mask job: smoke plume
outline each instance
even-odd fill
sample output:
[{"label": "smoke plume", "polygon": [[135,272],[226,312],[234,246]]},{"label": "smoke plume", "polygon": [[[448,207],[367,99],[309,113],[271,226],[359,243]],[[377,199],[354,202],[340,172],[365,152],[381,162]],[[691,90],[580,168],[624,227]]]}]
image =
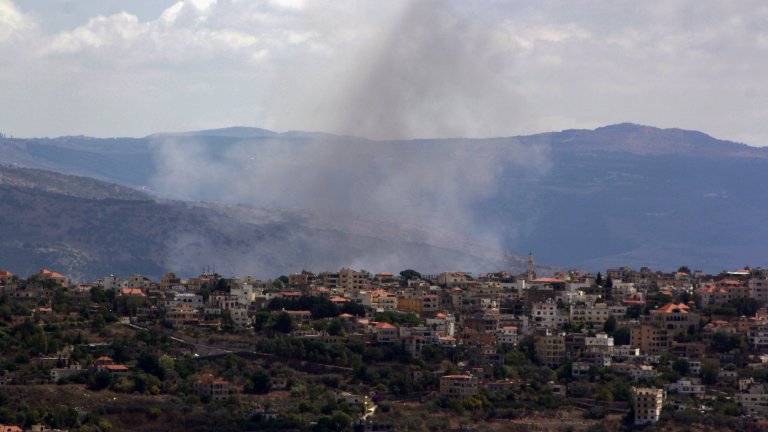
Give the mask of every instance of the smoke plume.
[{"label": "smoke plume", "polygon": [[[305,110],[297,113],[297,122],[312,112],[324,119],[328,129],[362,137],[290,133],[250,138],[219,144],[203,137],[161,137],[153,144],[158,170],[154,187],[164,195],[272,208],[301,208],[322,209],[369,218],[428,227],[437,243],[457,233],[500,252],[514,231],[500,224],[481,223],[482,204],[499,193],[498,187],[517,188],[508,179],[541,175],[548,167],[546,146],[521,145],[510,139],[474,140],[461,137],[481,136],[502,120],[513,122],[522,103],[507,82],[512,66],[499,47],[499,37],[440,1],[413,1],[404,8],[396,23],[355,53],[343,77],[348,83],[331,95],[324,87],[313,92],[297,84]],[[419,257],[400,257],[382,264],[380,250],[375,257],[360,256],[354,263],[337,263],[375,270],[400,270],[382,266],[405,265],[419,267]],[[449,262],[443,270],[450,270],[463,263]],[[458,137],[454,139],[412,139],[426,136],[431,138]],[[397,257],[397,250],[384,255]]]}]

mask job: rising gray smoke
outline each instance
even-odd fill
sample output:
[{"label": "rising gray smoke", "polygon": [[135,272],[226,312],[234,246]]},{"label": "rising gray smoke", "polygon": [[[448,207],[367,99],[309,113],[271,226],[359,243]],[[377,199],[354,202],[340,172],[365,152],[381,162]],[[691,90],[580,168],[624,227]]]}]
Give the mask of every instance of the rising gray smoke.
[{"label": "rising gray smoke", "polygon": [[[314,100],[311,94],[301,93],[308,107],[324,106],[321,115],[328,123],[328,130],[341,131],[376,140],[335,137],[298,138],[293,135],[256,139],[245,139],[233,145],[216,146],[201,138],[159,139],[154,146],[158,167],[155,187],[159,192],[172,196],[276,208],[305,208],[324,209],[402,223],[429,226],[437,243],[456,232],[501,252],[503,238],[515,235],[508,227],[478,222],[479,203],[497,194],[500,182],[514,173],[540,174],[548,168],[546,147],[519,145],[510,140],[486,141],[456,140],[391,141],[419,136],[440,137],[479,136],[505,122],[514,122],[520,102],[506,81],[510,75],[510,61],[497,49],[498,37],[440,2],[419,0],[408,4],[397,24],[361,52],[345,89],[333,95],[317,90],[324,100]],[[385,264],[380,250],[375,257],[360,256],[355,263],[337,263],[375,270],[400,270],[395,265],[419,267],[418,257],[402,257],[392,250]],[[443,270],[451,270],[464,263],[450,262]]]},{"label": "rising gray smoke", "polygon": [[382,38],[359,55],[363,58],[356,64],[360,73],[352,77],[348,92],[333,110],[339,114],[339,130],[356,135],[380,139],[404,139],[416,137],[446,137],[487,136],[509,130],[500,125],[513,124],[523,100],[511,89],[512,58],[504,45],[504,38],[446,6],[447,2],[432,0],[410,2],[393,26]]}]

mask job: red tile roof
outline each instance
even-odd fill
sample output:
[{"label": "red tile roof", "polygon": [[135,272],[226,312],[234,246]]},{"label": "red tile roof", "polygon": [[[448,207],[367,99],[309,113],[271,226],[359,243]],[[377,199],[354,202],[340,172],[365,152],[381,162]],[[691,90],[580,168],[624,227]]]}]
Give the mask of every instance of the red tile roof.
[{"label": "red tile roof", "polygon": [[120,292],[120,296],[131,296],[146,297],[146,296],[140,288],[122,288]]},{"label": "red tile roof", "polygon": [[383,322],[378,322],[375,324],[375,328],[380,329],[394,329],[397,328],[393,325],[389,323]]},{"label": "red tile roof", "polygon": [[672,303],[668,303],[668,304],[658,308],[655,312],[666,313],[688,313],[689,307],[682,303],[678,304]]},{"label": "red tile roof", "polygon": [[63,275],[59,273],[50,270],[46,268],[43,268],[39,273],[39,275],[55,279],[65,279],[67,278]]},{"label": "red tile roof", "polygon": [[104,365],[103,367],[107,370],[111,372],[125,372],[129,370],[128,366],[122,365]]}]

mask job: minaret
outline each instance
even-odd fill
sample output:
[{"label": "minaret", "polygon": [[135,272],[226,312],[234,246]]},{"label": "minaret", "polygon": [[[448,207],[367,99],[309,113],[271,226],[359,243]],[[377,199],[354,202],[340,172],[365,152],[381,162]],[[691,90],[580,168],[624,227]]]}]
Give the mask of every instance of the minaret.
[{"label": "minaret", "polygon": [[532,252],[529,252],[529,254],[527,264],[526,282],[528,282],[532,281],[536,278],[536,274],[534,268],[534,264]]}]

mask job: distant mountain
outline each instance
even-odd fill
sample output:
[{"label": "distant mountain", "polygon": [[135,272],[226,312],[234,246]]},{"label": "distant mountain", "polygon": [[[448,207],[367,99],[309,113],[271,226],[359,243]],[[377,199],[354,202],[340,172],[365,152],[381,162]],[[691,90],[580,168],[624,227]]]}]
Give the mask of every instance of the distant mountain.
[{"label": "distant mountain", "polygon": [[0,267],[24,275],[32,274],[43,267],[49,267],[78,279],[93,279],[113,273],[124,275],[138,273],[157,277],[168,270],[187,275],[198,274],[207,264],[226,276],[252,274],[266,278],[298,271],[305,267],[316,271],[335,270],[345,265],[374,270],[370,265],[382,265],[394,272],[411,266],[426,271],[441,271],[468,268],[522,270],[525,262],[522,258],[450,235],[437,239],[422,228],[349,218],[332,212],[294,211],[270,211],[240,206],[156,200],[140,192],[87,178],[12,167],[0,167]]},{"label": "distant mountain", "polygon": [[578,153],[603,152],[625,152],[636,155],[673,155],[715,158],[719,157],[768,158],[768,149],[751,147],[744,144],[716,139],[701,132],[678,129],[664,129],[627,123],[598,128],[594,130],[567,130],[562,132],[536,135],[524,138],[528,140],[548,139],[559,149]]},{"label": "distant mountain", "polygon": [[240,139],[249,138],[258,138],[279,136],[281,134],[264,129],[251,127],[230,127],[224,128],[198,131],[169,133],[160,133],[151,135],[147,138],[185,137],[213,137],[236,138]]},{"label": "distant mountain", "polygon": [[[626,123],[589,130],[570,130],[525,136],[482,139],[430,139],[399,141],[375,141],[317,133],[278,133],[255,128],[231,128],[182,134],[161,134],[143,138],[98,139],[83,137],[0,140],[0,162],[96,178],[146,191],[156,197],[278,208],[297,208],[290,217],[300,217],[314,229],[359,227],[374,230],[379,224],[356,224],[357,219],[388,221],[387,235],[397,236],[404,226],[428,226],[441,233],[433,238],[472,238],[476,244],[495,244],[491,248],[534,253],[537,260],[561,267],[578,267],[595,271],[619,265],[673,269],[682,264],[712,272],[748,264],[768,266],[768,195],[763,190],[768,181],[768,149],[716,139],[700,132],[677,129],[663,129]],[[332,209],[334,216],[325,214],[323,209]]]}]

